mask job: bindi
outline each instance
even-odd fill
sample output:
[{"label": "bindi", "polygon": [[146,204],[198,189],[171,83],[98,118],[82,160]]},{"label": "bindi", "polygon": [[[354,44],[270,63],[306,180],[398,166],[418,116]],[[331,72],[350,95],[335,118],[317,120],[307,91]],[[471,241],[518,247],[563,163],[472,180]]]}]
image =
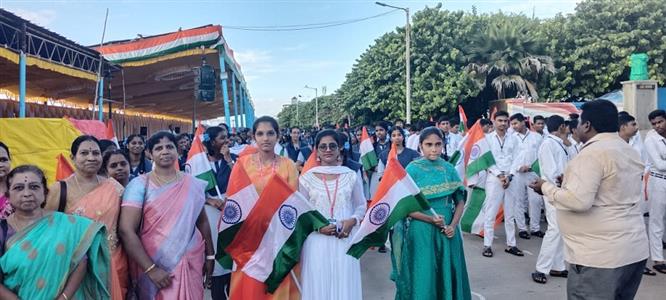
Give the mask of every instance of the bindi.
[{"label": "bindi", "polygon": [[28,176],[24,176],[24,183],[27,184],[28,182]]}]

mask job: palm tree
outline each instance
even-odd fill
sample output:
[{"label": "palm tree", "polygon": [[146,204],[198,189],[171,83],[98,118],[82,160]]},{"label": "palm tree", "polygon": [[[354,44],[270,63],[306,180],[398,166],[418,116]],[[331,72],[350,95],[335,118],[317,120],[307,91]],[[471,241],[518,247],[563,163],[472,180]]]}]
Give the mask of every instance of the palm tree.
[{"label": "palm tree", "polygon": [[469,63],[466,68],[469,73],[483,89],[490,85],[496,92],[499,99],[505,98],[507,92],[512,91],[532,96],[533,99],[538,99],[538,95],[536,83],[541,76],[547,73],[551,74],[555,72],[553,61],[549,56],[534,55],[539,51],[534,37],[530,36],[524,25],[510,23],[504,20],[489,24],[486,34],[473,39],[468,58]]}]

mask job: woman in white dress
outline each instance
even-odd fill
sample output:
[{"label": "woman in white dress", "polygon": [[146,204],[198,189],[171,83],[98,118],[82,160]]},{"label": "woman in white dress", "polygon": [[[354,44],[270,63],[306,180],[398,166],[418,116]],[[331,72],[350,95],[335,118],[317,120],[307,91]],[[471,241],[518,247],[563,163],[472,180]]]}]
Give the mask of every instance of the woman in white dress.
[{"label": "woman in white dress", "polygon": [[315,208],[331,222],[331,224],[310,235],[306,240],[301,255],[301,273],[302,299],[307,300],[349,300],[362,299],[360,261],[346,254],[350,244],[349,236],[353,234],[364,215],[366,206],[362,183],[356,172],[346,167],[340,165],[342,161],[340,150],[340,137],[334,130],[324,130],[319,133],[315,139],[315,147],[320,165],[309,170],[302,174],[299,180],[299,189],[310,201]]}]

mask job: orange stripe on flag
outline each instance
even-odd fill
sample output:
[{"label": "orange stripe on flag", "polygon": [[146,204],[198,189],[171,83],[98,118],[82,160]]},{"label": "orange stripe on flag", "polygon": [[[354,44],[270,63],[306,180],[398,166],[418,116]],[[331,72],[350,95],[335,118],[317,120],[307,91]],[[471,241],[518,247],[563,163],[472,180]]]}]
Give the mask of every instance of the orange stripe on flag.
[{"label": "orange stripe on flag", "polygon": [[369,206],[370,207],[374,206],[374,204],[384,198],[393,185],[403,178],[407,175],[406,171],[402,167],[396,157],[392,157],[387,160],[387,165],[382,178],[382,184],[379,185],[377,190]]},{"label": "orange stripe on flag", "polygon": [[301,172],[301,174],[305,174],[308,170],[312,168],[320,165],[320,164],[317,160],[317,150],[315,149],[311,154],[305,163]]},{"label": "orange stripe on flag", "polygon": [[59,154],[56,159],[57,159],[56,176],[56,181],[60,181],[65,179],[72,175],[74,173],[74,169],[67,159],[65,157],[63,154]]},{"label": "orange stripe on flag", "polygon": [[252,256],[260,244],[268,227],[272,217],[283,202],[291,195],[295,192],[280,176],[276,174],[271,177],[259,198],[254,208],[252,209],[230,245],[224,250],[232,256],[237,265],[237,269],[242,269]]},{"label": "orange stripe on flag", "polygon": [[144,38],[137,41],[132,41],[94,48],[99,52],[105,55],[139,50],[152,47],[177,40],[177,39],[195,36],[209,34],[217,31],[222,35],[222,27],[218,25],[214,26],[210,26],[185,30],[163,35],[152,37]]}]

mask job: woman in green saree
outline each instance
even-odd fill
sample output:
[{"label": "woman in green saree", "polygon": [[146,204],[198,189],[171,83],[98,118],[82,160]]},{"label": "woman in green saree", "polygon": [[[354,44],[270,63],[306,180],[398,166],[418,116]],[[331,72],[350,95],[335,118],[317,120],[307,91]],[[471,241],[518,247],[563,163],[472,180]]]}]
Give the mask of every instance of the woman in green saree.
[{"label": "woman in green saree", "polygon": [[462,234],[458,225],[464,208],[465,189],[453,166],[441,158],[443,139],[441,131],[433,126],[422,131],[420,138],[420,146],[424,157],[409,164],[406,169],[434,210],[413,213],[407,218],[396,224],[391,238],[393,270],[392,278],[397,286],[396,299],[432,300],[437,299],[456,300],[471,299],[471,295],[463,249]]},{"label": "woman in green saree", "polygon": [[47,193],[46,180],[42,171],[35,166],[25,165],[13,169],[7,177],[7,196],[15,211],[11,216],[1,222],[0,241],[0,299],[62,300],[79,299],[109,299],[108,283],[110,254],[105,238],[106,234],[103,225],[82,217],[68,215],[56,212],[47,212],[42,209]]}]

